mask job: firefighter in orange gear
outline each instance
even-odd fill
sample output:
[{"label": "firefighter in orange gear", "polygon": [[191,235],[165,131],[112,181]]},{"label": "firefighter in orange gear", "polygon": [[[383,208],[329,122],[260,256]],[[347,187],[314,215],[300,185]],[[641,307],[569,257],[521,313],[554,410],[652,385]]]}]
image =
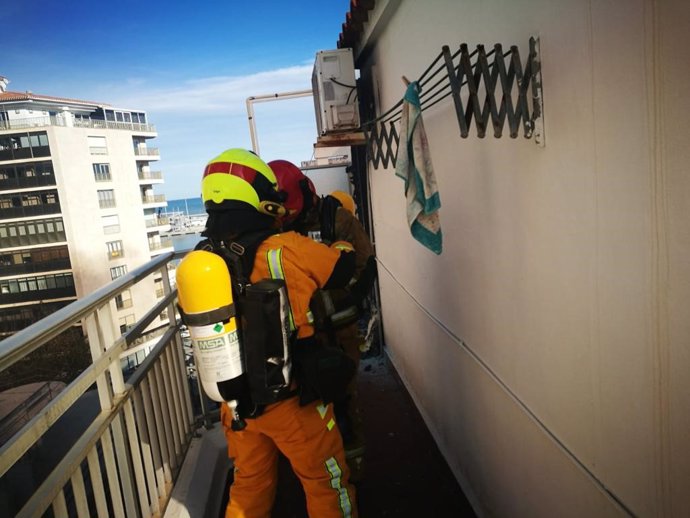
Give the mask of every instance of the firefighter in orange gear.
[{"label": "firefighter in orange gear", "polygon": [[[244,405],[243,428],[235,426],[233,411],[226,403],[221,403],[221,418],[228,444],[229,455],[234,459],[234,479],[225,518],[269,518],[276,492],[278,451],[282,452],[289,460],[304,489],[310,518],[357,517],[355,491],[349,480],[349,471],[345,458],[341,436],[335,423],[333,405],[322,400],[320,392],[328,392],[313,375],[313,355],[319,348],[309,316],[309,301],[315,289],[346,285],[354,270],[354,255],[317,243],[294,232],[279,233],[275,219],[282,212],[275,174],[257,155],[243,149],[230,149],[208,162],[202,182],[202,197],[209,215],[204,235],[213,243],[221,243],[241,252],[241,261],[251,271],[249,282],[255,283],[264,278],[279,278],[285,281],[289,301],[290,327],[297,339],[292,344],[296,383],[288,397],[267,405]],[[348,379],[346,374],[342,381],[343,389]]]},{"label": "firefighter in orange gear", "polygon": [[330,195],[339,201],[342,207],[348,211],[352,214],[356,216],[355,211],[355,205],[353,197],[349,194],[345,192],[340,190],[335,190]]},{"label": "firefighter in orange gear", "polygon": [[[337,191],[323,198],[317,196],[313,183],[296,165],[284,160],[276,160],[268,163],[277,177],[279,188],[288,195],[284,203],[287,213],[283,220],[284,225],[325,243],[346,242],[353,244],[356,259],[355,276],[356,282],[347,289],[321,290],[312,303],[317,314],[327,315],[321,328],[359,367],[360,349],[365,343],[359,328],[360,309],[364,298],[369,294],[376,276],[376,264],[372,244],[365,230],[354,214],[354,203],[347,193]],[[343,438],[352,480],[360,479],[363,466],[364,442],[361,413],[359,405],[356,378],[352,378],[345,397],[335,403],[335,410]]]}]

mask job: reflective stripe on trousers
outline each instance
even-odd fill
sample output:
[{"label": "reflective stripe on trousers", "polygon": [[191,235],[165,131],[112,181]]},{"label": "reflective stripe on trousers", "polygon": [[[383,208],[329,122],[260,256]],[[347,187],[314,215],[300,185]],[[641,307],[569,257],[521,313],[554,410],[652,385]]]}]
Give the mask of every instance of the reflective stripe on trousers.
[{"label": "reflective stripe on trousers", "polygon": [[324,405],[319,401],[300,407],[297,396],[266,407],[265,413],[254,419],[246,419],[247,427],[241,431],[232,431],[231,426],[232,419],[226,405],[221,406],[221,418],[228,443],[230,456],[235,459],[235,478],[230,490],[230,499],[226,512],[226,518],[270,518],[278,481],[277,465],[278,451],[282,451],[289,460],[305,491],[309,518],[357,518],[356,490],[349,482],[349,472],[339,430],[334,424],[333,404]]}]

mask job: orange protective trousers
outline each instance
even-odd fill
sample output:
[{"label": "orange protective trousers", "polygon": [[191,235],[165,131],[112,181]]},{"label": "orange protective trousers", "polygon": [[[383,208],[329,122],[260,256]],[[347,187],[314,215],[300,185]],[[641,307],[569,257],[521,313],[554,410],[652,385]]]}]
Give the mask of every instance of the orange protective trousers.
[{"label": "orange protective trousers", "polygon": [[297,396],[268,406],[260,417],[246,420],[247,426],[243,431],[233,431],[230,427],[232,419],[231,412],[225,403],[221,407],[221,418],[227,439],[229,456],[234,459],[235,471],[225,518],[270,518],[277,487],[277,463],[279,450],[287,457],[303,486],[306,497],[309,518],[357,518],[354,487],[349,484],[349,470],[346,463],[341,436],[335,423],[332,404],[324,405],[319,401],[300,407]]}]

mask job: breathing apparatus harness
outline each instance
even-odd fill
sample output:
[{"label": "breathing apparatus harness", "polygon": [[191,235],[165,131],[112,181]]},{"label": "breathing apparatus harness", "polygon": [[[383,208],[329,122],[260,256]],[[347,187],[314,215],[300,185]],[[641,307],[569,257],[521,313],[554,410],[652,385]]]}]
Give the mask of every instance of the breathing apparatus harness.
[{"label": "breathing apparatus harness", "polygon": [[252,284],[247,273],[251,272],[259,245],[277,231],[265,230],[246,234],[239,238],[222,240],[207,239],[198,244],[196,249],[204,249],[218,255],[225,261],[232,280],[232,289],[244,366],[243,382],[245,387],[236,393],[224,395],[226,400],[237,399],[232,425],[233,430],[242,430],[246,425],[245,418],[257,418],[263,413],[265,406],[298,395],[301,406],[320,398],[326,403],[341,397],[357,366],[340,348],[328,347],[313,336],[298,339],[296,331],[290,326],[290,309],[285,282],[279,278],[265,279]]},{"label": "breathing apparatus harness", "polygon": [[[315,317],[315,325],[318,330],[325,333],[331,344],[336,344],[335,331],[351,324],[359,319],[364,300],[368,295],[376,275],[376,266],[375,259],[370,257],[358,279],[349,286],[346,293],[338,293],[338,297],[333,297],[329,290],[319,290],[312,300],[311,307]],[[318,215],[318,226],[319,230],[306,232],[309,237],[329,245],[337,241],[336,230],[336,212],[344,205],[334,196],[328,195],[320,198],[314,215]],[[305,221],[305,227],[309,228],[309,221]],[[312,225],[316,222],[312,220]]]},{"label": "breathing apparatus harness", "polygon": [[288,320],[289,304],[285,282],[281,279],[265,279],[252,284],[249,279],[259,245],[277,231],[266,229],[245,234],[238,238],[222,240],[208,238],[200,242],[194,249],[212,252],[224,260],[230,274],[233,297],[238,324],[238,332],[244,371],[243,387],[234,394],[223,394],[226,400],[237,400],[232,425],[233,430],[242,430],[246,425],[245,419],[259,417],[267,405],[295,396],[297,392],[291,389],[292,367],[292,347],[297,333],[290,329]]}]

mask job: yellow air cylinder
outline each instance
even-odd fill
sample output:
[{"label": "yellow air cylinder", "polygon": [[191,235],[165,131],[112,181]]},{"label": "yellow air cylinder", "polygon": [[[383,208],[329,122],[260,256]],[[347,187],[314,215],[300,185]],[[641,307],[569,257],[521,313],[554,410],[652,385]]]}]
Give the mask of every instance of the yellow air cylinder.
[{"label": "yellow air cylinder", "polygon": [[183,314],[183,320],[189,329],[197,371],[203,388],[209,398],[219,402],[238,399],[242,384],[240,378],[244,372],[241,348],[237,329],[231,285],[231,279],[225,260],[211,252],[199,250],[188,253],[180,263],[176,271],[179,304]]}]

